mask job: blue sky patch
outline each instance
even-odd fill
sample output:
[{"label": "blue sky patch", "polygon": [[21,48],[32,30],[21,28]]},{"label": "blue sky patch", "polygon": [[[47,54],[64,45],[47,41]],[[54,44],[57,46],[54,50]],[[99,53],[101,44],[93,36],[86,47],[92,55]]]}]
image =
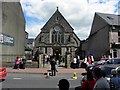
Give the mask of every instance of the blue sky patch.
[{"label": "blue sky patch", "polygon": [[87,0],[88,3],[92,3],[91,2],[95,3],[104,4],[109,1],[111,0],[97,0],[93,2],[92,0]]},{"label": "blue sky patch", "polygon": [[115,6],[114,14],[115,13],[119,12],[118,11],[118,4],[117,4],[113,6]]},{"label": "blue sky patch", "polygon": [[28,2],[24,5],[28,6],[32,6],[30,2]]},{"label": "blue sky patch", "polygon": [[45,22],[45,20],[41,19],[31,16],[31,17],[26,15],[26,12],[24,10],[25,21],[26,19],[26,25],[30,25],[34,23],[38,23]]}]

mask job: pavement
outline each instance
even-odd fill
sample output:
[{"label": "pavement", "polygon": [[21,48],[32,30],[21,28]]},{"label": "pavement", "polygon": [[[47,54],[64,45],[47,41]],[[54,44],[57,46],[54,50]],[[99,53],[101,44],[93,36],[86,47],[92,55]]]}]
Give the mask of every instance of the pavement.
[{"label": "pavement", "polygon": [[[40,73],[43,74],[48,72],[46,71],[51,69],[49,68],[32,68],[18,69],[14,69],[11,67],[7,67],[6,69],[7,73],[25,73],[38,74]],[[85,69],[83,68],[79,68],[75,69],[69,68],[57,67],[57,71],[59,71],[56,73],[75,73],[73,72],[80,73],[85,72]]]}]

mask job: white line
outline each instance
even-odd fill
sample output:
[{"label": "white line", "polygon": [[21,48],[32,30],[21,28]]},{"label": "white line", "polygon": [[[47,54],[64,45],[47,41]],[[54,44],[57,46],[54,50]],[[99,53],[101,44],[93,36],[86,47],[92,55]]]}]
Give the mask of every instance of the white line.
[{"label": "white line", "polygon": [[23,78],[12,78],[14,79],[18,79],[19,80]]}]

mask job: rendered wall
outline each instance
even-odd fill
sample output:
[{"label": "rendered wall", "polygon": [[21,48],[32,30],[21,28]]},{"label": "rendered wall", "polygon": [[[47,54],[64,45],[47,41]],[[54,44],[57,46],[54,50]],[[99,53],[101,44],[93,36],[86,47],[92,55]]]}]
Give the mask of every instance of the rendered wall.
[{"label": "rendered wall", "polygon": [[[2,60],[3,62],[6,61],[12,61],[10,60],[14,61],[16,56],[23,56],[25,53],[25,21],[21,6],[19,2],[2,2],[2,34],[0,31],[0,33],[2,36],[7,38],[6,40],[4,39],[6,41],[2,41],[5,43],[0,43],[0,46],[2,46],[2,53],[0,53],[0,56],[2,56]],[[0,11],[1,13],[1,9]],[[11,40],[8,40],[9,39]]]}]

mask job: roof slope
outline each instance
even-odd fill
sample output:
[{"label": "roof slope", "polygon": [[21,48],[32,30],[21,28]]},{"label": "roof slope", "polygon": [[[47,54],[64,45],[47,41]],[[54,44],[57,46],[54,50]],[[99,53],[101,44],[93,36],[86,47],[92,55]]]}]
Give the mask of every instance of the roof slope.
[{"label": "roof slope", "polygon": [[[48,32],[48,28],[49,29],[57,24],[62,25],[60,26],[64,27],[65,31],[68,32],[72,32],[73,30],[73,28],[71,26],[63,16],[59,11],[57,7],[57,10],[55,12],[47,22],[43,27],[41,30],[41,32]],[[69,27],[69,29],[68,29],[65,27]]]},{"label": "roof slope", "polygon": [[110,25],[120,25],[120,15],[111,14],[99,13],[97,12],[96,14],[100,16],[102,18]]}]

